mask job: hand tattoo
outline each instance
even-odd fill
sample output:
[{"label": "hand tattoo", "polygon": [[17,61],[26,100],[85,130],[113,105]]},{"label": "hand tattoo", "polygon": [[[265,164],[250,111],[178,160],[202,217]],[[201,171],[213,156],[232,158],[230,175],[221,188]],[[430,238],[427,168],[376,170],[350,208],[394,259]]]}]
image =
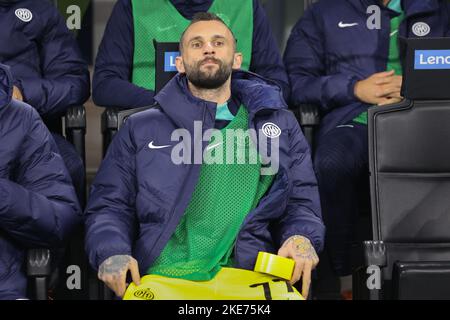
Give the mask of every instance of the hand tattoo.
[{"label": "hand tattoo", "polygon": [[99,277],[103,277],[102,276],[107,274],[112,275],[118,275],[122,272],[126,271],[131,260],[131,257],[127,255],[116,255],[109,258],[102,263],[99,268]]},{"label": "hand tattoo", "polygon": [[318,260],[318,257],[316,252],[310,241],[306,238],[302,236],[295,235],[295,236],[290,237],[287,241],[288,246],[289,244],[294,248],[295,252],[295,256],[300,258],[307,259]]}]

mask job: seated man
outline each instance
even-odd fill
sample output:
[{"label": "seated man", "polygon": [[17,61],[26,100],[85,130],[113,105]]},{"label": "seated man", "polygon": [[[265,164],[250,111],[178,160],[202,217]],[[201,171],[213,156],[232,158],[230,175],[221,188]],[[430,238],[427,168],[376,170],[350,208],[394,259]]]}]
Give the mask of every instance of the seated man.
[{"label": "seated man", "polygon": [[24,267],[27,249],[42,247],[60,247],[69,235],[73,227],[81,221],[81,213],[75,192],[68,174],[61,157],[57,152],[56,146],[50,134],[37,113],[32,107],[16,100],[12,100],[13,86],[12,78],[8,66],[0,65],[0,210],[0,299],[17,299],[26,298],[27,283]]},{"label": "seated man", "polygon": [[269,22],[262,7],[257,0],[155,0],[151,1],[131,0],[120,0],[116,4],[108,23],[98,52],[93,79],[93,100],[96,105],[107,107],[132,108],[147,106],[154,103],[155,74],[153,38],[160,42],[178,42],[180,36],[189,23],[195,13],[208,11],[216,14],[225,20],[237,36],[239,49],[244,55],[242,68],[261,75],[278,83],[282,89],[285,97],[289,95],[289,82],[282,62],[277,44],[272,34]]},{"label": "seated man", "polygon": [[372,105],[383,105],[401,101],[402,68],[399,56],[399,37],[439,37],[448,36],[450,31],[450,13],[447,1],[437,0],[418,1],[412,0],[355,1],[335,0],[321,0],[306,11],[304,16],[294,27],[290,36],[284,58],[292,86],[292,100],[294,104],[309,103],[318,105],[323,117],[316,141],[316,151],[314,157],[314,164],[317,176],[325,225],[327,226],[326,250],[329,254],[333,269],[341,279],[341,291],[345,297],[351,292],[351,248],[356,231],[355,224],[358,214],[358,195],[362,185],[366,190],[368,186],[368,161],[367,108]]},{"label": "seated man", "polygon": [[[81,105],[88,99],[90,82],[87,64],[83,61],[76,42],[56,8],[48,1],[18,0],[0,0],[0,27],[2,31],[0,35],[0,62],[10,67],[14,80],[14,98],[25,102],[35,108],[51,130],[60,130],[55,124],[70,106]],[[51,132],[76,187],[79,193],[84,182],[84,169],[82,160],[76,152],[75,148],[59,134]]]},{"label": "seated man", "polygon": [[[321,250],[324,233],[316,184],[307,143],[293,114],[287,110],[279,88],[256,75],[243,71],[231,72],[241,66],[242,55],[236,52],[235,39],[230,29],[216,15],[209,13],[198,13],[180,38],[181,56],[177,58],[176,63],[179,74],[169,82],[155,98],[157,102],[154,108],[131,116],[115,137],[94,181],[86,213],[86,247],[91,265],[98,271],[99,277],[119,296],[124,295],[126,275],[129,269],[135,283],[139,283],[139,273],[146,273],[199,281],[212,279],[224,265],[252,270],[259,250],[274,253],[296,260],[292,283],[302,278],[302,293],[307,296],[310,283],[311,271],[319,263],[316,252]],[[251,129],[259,134],[250,134],[251,139],[237,140],[237,150],[245,151],[243,156],[234,149],[234,138]],[[250,151],[256,152],[256,145],[261,159],[250,161]],[[270,155],[262,150],[266,150],[270,144]]]}]

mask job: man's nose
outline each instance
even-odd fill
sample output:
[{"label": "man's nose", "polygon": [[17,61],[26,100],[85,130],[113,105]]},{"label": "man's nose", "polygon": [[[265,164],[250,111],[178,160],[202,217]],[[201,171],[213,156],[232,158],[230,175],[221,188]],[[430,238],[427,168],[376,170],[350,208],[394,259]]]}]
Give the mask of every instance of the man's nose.
[{"label": "man's nose", "polygon": [[213,54],[215,54],[215,50],[213,45],[212,42],[207,42],[204,47],[204,55]]}]

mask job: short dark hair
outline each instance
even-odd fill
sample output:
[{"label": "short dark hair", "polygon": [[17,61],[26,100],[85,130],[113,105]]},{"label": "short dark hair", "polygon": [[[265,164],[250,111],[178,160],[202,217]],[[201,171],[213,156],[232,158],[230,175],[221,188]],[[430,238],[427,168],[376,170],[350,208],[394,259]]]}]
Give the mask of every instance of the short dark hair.
[{"label": "short dark hair", "polygon": [[207,21],[216,21],[220,22],[224,25],[225,25],[232,35],[233,37],[234,42],[233,42],[235,50],[236,50],[236,45],[237,41],[235,36],[232,30],[231,29],[220,17],[213,13],[207,12],[197,12],[193,17],[193,18],[188,26],[183,32],[181,35],[179,42],[179,49],[181,53],[183,49],[183,42],[184,36],[189,27],[198,22]]}]

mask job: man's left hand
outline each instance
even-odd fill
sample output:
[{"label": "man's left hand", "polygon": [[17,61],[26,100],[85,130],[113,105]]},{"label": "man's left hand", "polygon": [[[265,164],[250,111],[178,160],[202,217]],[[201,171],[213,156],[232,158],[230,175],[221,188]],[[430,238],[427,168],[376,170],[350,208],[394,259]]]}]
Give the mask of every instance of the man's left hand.
[{"label": "man's left hand", "polygon": [[315,250],[309,239],[302,236],[296,235],[287,239],[279,250],[278,255],[295,260],[295,267],[291,281],[291,285],[295,283],[302,277],[302,296],[306,299],[308,295],[311,282],[311,272],[316,267],[319,262],[319,259]]}]

